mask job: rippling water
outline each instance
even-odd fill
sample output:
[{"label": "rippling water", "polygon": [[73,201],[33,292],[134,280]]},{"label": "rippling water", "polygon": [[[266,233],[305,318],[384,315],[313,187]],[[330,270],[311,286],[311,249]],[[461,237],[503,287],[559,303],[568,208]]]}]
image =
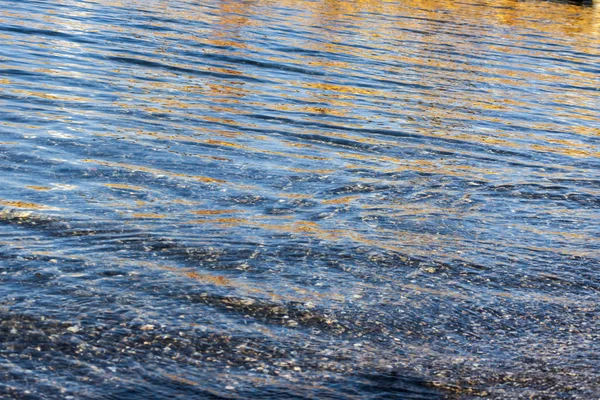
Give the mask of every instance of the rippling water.
[{"label": "rippling water", "polygon": [[600,5],[506,0],[491,1],[263,0],[230,1],[0,0],[0,397],[19,398],[425,398],[595,398],[600,395],[600,227]]}]

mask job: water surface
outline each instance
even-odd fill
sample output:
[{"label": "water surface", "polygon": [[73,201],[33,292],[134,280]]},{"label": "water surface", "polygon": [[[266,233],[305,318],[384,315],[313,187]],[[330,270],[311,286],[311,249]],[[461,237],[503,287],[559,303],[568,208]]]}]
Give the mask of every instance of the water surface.
[{"label": "water surface", "polygon": [[0,1],[0,396],[11,398],[333,398],[594,398],[600,396],[600,270],[600,11],[598,4],[503,0],[435,1],[248,0],[244,1]]}]

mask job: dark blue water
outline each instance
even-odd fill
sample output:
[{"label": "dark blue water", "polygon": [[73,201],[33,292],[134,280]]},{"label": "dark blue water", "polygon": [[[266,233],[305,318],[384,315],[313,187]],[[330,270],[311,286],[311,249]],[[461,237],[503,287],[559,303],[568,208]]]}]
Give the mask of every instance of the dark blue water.
[{"label": "dark blue water", "polygon": [[238,1],[0,1],[0,398],[48,399],[279,398],[318,399],[557,398],[590,399],[600,397],[600,9],[597,4],[502,0],[493,2],[328,0]]}]

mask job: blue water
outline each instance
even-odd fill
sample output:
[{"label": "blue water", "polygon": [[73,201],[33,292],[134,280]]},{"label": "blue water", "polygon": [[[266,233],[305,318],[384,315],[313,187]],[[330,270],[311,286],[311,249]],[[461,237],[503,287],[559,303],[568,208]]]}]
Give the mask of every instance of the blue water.
[{"label": "blue water", "polygon": [[298,398],[324,399],[551,398],[593,399],[600,396],[600,11],[598,4],[503,0],[491,2],[338,0],[157,1],[0,1],[0,397],[29,399]]}]

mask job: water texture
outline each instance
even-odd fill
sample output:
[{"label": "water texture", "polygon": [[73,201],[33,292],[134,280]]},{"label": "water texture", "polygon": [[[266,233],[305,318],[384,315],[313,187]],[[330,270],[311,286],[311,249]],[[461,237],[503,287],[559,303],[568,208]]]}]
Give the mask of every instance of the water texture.
[{"label": "water texture", "polygon": [[281,398],[324,399],[557,398],[590,399],[600,397],[600,4],[535,1],[221,0],[114,0],[60,1],[0,0],[0,397],[34,399],[216,399]]}]

